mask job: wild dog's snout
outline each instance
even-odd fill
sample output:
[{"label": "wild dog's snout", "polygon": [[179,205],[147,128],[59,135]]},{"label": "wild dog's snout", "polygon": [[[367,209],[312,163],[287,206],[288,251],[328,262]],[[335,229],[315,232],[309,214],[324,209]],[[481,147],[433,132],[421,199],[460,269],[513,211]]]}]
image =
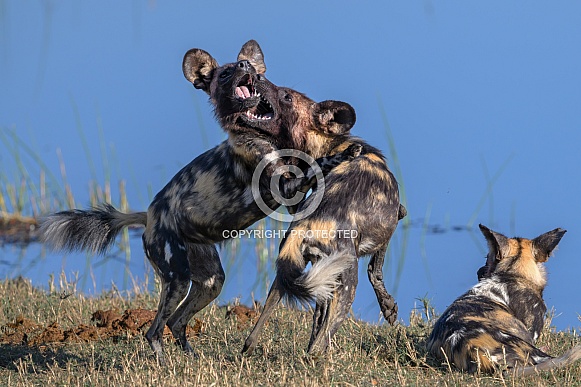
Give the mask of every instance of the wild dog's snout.
[{"label": "wild dog's snout", "polygon": [[253,66],[252,66],[248,60],[239,60],[241,61],[237,62],[237,68],[240,70],[250,73],[256,73],[256,71]]}]

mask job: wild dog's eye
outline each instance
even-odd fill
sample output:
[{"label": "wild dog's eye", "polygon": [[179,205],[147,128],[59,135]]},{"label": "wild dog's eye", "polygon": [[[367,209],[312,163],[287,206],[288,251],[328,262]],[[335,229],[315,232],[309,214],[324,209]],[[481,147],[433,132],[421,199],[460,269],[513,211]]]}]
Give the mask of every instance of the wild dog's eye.
[{"label": "wild dog's eye", "polygon": [[228,68],[223,71],[222,71],[219,76],[219,82],[222,84],[228,81],[231,77],[233,72],[232,72],[230,68]]},{"label": "wild dog's eye", "polygon": [[285,88],[280,88],[278,91],[278,97],[281,102],[286,103],[292,103],[293,99],[293,96],[291,92],[289,92],[289,90]]}]

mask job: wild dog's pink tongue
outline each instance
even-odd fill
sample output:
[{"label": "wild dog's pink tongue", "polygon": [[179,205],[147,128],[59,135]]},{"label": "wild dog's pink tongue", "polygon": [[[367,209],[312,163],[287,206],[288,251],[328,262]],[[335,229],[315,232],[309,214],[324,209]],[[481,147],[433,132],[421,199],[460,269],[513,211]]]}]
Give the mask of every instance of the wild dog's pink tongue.
[{"label": "wild dog's pink tongue", "polygon": [[236,87],[235,92],[238,97],[244,99],[244,94],[240,87]]},{"label": "wild dog's pink tongue", "polygon": [[247,87],[245,86],[239,86],[241,87],[237,87],[235,91],[237,96],[243,99],[248,98],[250,97],[250,93]]}]

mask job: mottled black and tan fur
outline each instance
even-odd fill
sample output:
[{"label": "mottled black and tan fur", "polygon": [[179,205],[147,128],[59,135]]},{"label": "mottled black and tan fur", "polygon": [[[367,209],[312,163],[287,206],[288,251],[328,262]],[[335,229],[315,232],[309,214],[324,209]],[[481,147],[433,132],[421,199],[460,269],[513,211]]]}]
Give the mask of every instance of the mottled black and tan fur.
[{"label": "mottled black and tan fur", "polygon": [[[386,249],[400,219],[405,216],[406,210],[400,203],[398,183],[389,169],[382,153],[362,140],[344,133],[343,137],[337,136],[322,153],[333,153],[342,151],[352,144],[362,145],[361,155],[348,163],[344,163],[334,169],[325,177],[325,192],[318,192],[303,203],[301,208],[307,207],[316,199],[316,195],[322,194],[322,200],[314,212],[303,218],[294,220],[281,244],[277,264],[277,273],[259,320],[244,345],[243,352],[251,353],[256,345],[262,327],[280,300],[285,297],[291,301],[316,302],[311,338],[308,347],[308,353],[318,353],[327,350],[331,338],[344,320],[353,302],[358,279],[358,257],[371,256],[368,268],[368,275],[383,314],[387,321],[393,324],[397,316],[397,304],[385,288],[382,270]],[[309,261],[313,265],[309,271],[304,271]]]},{"label": "mottled black and tan fur", "polygon": [[566,231],[562,229],[555,229],[531,240],[523,238],[508,238],[481,225],[479,226],[487,241],[489,249],[486,265],[478,270],[479,282],[466,293],[454,301],[437,321],[427,343],[428,350],[433,356],[462,370],[470,372],[493,372],[501,366],[510,369],[518,375],[529,375],[538,371],[568,365],[581,357],[581,346],[575,347],[559,358],[554,358],[534,346],[542,330],[547,309],[543,299],[543,291],[546,285],[546,275],[544,265]]},{"label": "mottled black and tan fur", "polygon": [[[42,239],[56,250],[87,250],[98,253],[106,251],[123,228],[130,225],[144,225],[143,244],[146,255],[161,280],[161,297],[156,316],[146,336],[156,355],[163,359],[162,337],[164,326],[168,326],[184,351],[193,351],[185,335],[187,322],[220,294],[225,277],[215,244],[225,239],[224,230],[240,230],[267,216],[254,201],[251,184],[253,173],[258,163],[274,151],[288,148],[300,150],[316,158],[325,157],[333,148],[323,146],[334,139],[333,131],[348,131],[356,121],[353,107],[338,101],[313,102],[308,108],[293,102],[294,91],[274,85],[264,77],[265,67],[262,51],[255,41],[249,41],[242,47],[236,62],[220,66],[211,55],[199,48],[186,52],[183,62],[184,75],[195,87],[208,93],[219,122],[228,135],[227,140],[199,156],[177,173],[155,197],[147,212],[124,214],[107,204],[88,210],[69,210],[50,215],[42,222]],[[301,179],[284,174],[280,179],[281,191],[287,197],[297,191],[307,192],[317,179],[310,168]],[[259,180],[260,192],[265,202],[274,210],[279,204],[274,200],[269,184],[276,168],[292,160],[274,159]],[[324,172],[357,154],[358,147],[354,146],[341,154],[317,160]],[[315,148],[311,149],[309,136],[316,137]]]}]

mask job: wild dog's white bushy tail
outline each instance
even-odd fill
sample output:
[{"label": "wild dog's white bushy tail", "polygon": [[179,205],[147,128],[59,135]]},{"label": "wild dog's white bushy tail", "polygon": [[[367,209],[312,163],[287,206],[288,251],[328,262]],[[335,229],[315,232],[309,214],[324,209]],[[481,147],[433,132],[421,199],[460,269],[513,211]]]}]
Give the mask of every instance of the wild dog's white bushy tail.
[{"label": "wild dog's white bushy tail", "polygon": [[113,243],[115,238],[124,227],[132,225],[146,225],[147,219],[147,212],[139,212],[126,214],[118,211],[108,203],[101,206],[86,210],[68,210],[49,215],[41,220],[40,231],[40,240],[48,244],[52,249],[67,251],[83,250],[103,254]]},{"label": "wild dog's white bushy tail", "polygon": [[277,263],[277,276],[282,294],[291,302],[296,302],[305,303],[311,301],[317,301],[331,298],[333,292],[339,284],[339,278],[342,273],[351,266],[353,262],[358,257],[343,251],[339,251],[327,256],[321,256],[319,260],[313,265],[309,271],[304,272],[305,266],[304,260],[302,256],[289,258],[290,257],[279,256]]},{"label": "wild dog's white bushy tail", "polygon": [[561,356],[556,358],[552,358],[544,359],[536,365],[532,366],[523,367],[519,367],[514,370],[515,374],[521,376],[527,376],[532,375],[541,371],[545,371],[557,368],[565,367],[581,359],[581,345],[579,345],[566,352]]}]

